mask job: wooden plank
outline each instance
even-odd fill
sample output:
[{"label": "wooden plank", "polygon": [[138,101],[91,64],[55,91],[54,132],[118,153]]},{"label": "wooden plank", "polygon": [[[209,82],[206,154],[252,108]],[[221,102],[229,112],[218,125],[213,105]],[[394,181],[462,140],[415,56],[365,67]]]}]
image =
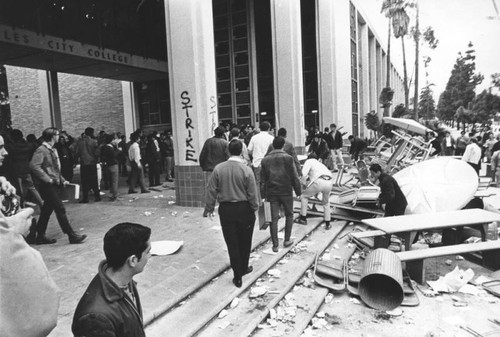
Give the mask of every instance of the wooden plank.
[{"label": "wooden plank", "polygon": [[433,229],[456,227],[488,223],[495,221],[500,221],[500,213],[496,213],[480,209],[468,209],[462,210],[421,214],[417,214],[378,218],[363,219],[362,222],[374,228],[379,229],[389,234],[396,233],[414,231],[423,231]]},{"label": "wooden plank", "polygon": [[423,259],[434,257],[466,253],[470,252],[490,250],[496,249],[500,249],[500,240],[495,240],[491,241],[487,241],[469,244],[462,244],[424,249],[413,250],[401,252],[396,253],[402,262],[407,261]]},{"label": "wooden plank", "polygon": [[359,239],[364,238],[378,236],[386,235],[387,233],[381,230],[368,230],[370,231],[357,232],[349,234],[354,237]]}]

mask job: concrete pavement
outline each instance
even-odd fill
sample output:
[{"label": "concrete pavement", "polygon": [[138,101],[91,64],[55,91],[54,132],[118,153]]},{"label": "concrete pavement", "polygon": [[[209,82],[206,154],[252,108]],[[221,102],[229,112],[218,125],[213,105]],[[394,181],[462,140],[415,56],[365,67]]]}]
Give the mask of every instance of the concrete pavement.
[{"label": "concrete pavement", "polygon": [[[50,337],[63,337],[71,336],[71,322],[77,303],[91,280],[95,276],[99,262],[105,257],[102,249],[104,233],[113,226],[121,222],[136,222],[152,228],[152,241],[169,240],[184,241],[183,247],[173,255],[152,257],[143,273],[136,276],[144,312],[144,321],[146,325],[154,318],[195,290],[201,287],[225,270],[229,268],[229,261],[218,218],[212,220],[202,217],[202,208],[179,207],[175,203],[175,193],[172,182],[157,190],[146,194],[122,195],[123,200],[111,202],[104,195],[101,202],[94,202],[91,195],[89,204],[66,203],[68,216],[75,231],[87,234],[88,238],[83,244],[69,245],[67,236],[62,233],[53,214],[50,220],[46,236],[59,240],[55,245],[32,246],[42,254],[51,275],[61,291],[61,297],[57,327],[51,332]],[[254,233],[253,246],[257,246],[269,239],[269,231],[259,231],[257,227]],[[127,193],[125,183],[121,182],[120,192]],[[228,289],[235,287],[229,282]]]}]

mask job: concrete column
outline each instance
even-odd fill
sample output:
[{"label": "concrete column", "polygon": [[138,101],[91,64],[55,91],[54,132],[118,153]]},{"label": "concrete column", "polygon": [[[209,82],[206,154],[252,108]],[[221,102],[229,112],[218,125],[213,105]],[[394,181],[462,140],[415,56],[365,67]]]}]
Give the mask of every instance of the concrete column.
[{"label": "concrete column", "polygon": [[378,100],[377,91],[377,74],[376,57],[376,53],[375,38],[373,35],[369,37],[368,45],[369,49],[369,77],[370,75],[369,83],[370,103],[369,107],[369,111],[373,110],[378,111],[377,104]]},{"label": "concrete column", "polygon": [[376,47],[376,62],[377,68],[376,75],[377,81],[376,79],[377,87],[377,111],[380,118],[384,117],[383,116],[383,108],[380,107],[379,98],[379,96],[384,86],[383,81],[384,78],[382,60],[382,50],[379,44],[377,44]]},{"label": "concrete column", "polygon": [[352,132],[352,110],[351,87],[350,26],[349,1],[343,0],[317,0],[317,39],[318,73],[319,87],[318,94],[322,125],[329,126],[332,122],[344,127],[343,131]]},{"label": "concrete column", "polygon": [[358,51],[358,59],[360,60],[358,73],[359,93],[359,110],[360,136],[363,137],[368,134],[364,121],[365,115],[370,112],[370,104],[369,65],[369,52],[368,31],[367,24],[358,25],[358,37],[359,35],[358,44],[359,42]]},{"label": "concrete column", "polygon": [[42,111],[43,128],[54,127],[62,130],[62,123],[60,102],[58,85],[57,72],[39,70],[38,72]]},{"label": "concrete column", "polygon": [[165,9],[167,44],[173,132],[175,151],[175,178],[177,203],[183,206],[204,206],[204,189],[207,177],[200,169],[198,159],[205,140],[213,135],[213,130],[218,124],[215,57],[214,44],[212,0],[166,0]]},{"label": "concrete column", "polygon": [[121,81],[123,102],[124,116],[124,126],[125,128],[124,133],[128,141],[129,135],[137,129],[137,113],[136,98],[133,83],[131,82]]},{"label": "concrete column", "polygon": [[294,145],[301,145],[305,143],[304,131],[304,105],[302,55],[301,23],[300,0],[271,0],[271,14],[273,57],[274,85],[276,122],[276,126],[286,128],[288,132],[287,137]]}]

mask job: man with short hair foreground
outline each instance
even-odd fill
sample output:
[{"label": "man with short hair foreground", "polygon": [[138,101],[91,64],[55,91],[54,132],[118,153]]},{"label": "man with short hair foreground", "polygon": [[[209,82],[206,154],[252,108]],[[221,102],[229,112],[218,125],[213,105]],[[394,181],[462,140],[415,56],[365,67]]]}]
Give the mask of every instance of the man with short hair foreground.
[{"label": "man with short hair foreground", "polygon": [[110,229],[104,236],[104,252],[107,260],[100,262],[98,273],[93,279],[78,304],[73,318],[72,331],[75,337],[145,337],[141,303],[133,276],[142,272],[150,257],[151,244],[150,240],[151,229],[145,226],[129,222],[118,224]]}]

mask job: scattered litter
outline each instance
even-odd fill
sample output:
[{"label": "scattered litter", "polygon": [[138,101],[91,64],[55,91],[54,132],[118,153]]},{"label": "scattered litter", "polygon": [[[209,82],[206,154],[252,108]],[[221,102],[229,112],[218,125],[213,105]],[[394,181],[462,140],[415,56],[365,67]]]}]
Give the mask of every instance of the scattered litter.
[{"label": "scattered litter", "polygon": [[179,306],[181,306],[185,304],[187,302],[185,301],[181,301],[180,303],[179,301]]},{"label": "scattered litter", "polygon": [[144,214],[145,216],[149,216],[152,215],[152,212],[148,211],[145,211]]},{"label": "scattered litter", "polygon": [[338,243],[337,245],[336,242],[333,246],[334,249],[339,249]]},{"label": "scattered litter", "polygon": [[466,294],[475,295],[479,295],[486,294],[486,292],[485,290],[475,286],[471,284],[465,284],[465,285],[461,287],[458,291],[458,292]]},{"label": "scattered litter", "polygon": [[456,265],[455,269],[444,276],[440,276],[437,281],[427,281],[434,291],[441,292],[451,293],[457,291],[471,280],[474,276],[474,272],[470,268],[464,271],[460,269]]},{"label": "scattered litter", "polygon": [[448,259],[446,261],[445,259],[445,264],[449,266],[453,265],[452,264],[452,260]]},{"label": "scattered litter", "polygon": [[271,276],[276,278],[280,278],[281,271],[276,269],[271,269],[266,273]]},{"label": "scattered litter", "polygon": [[325,319],[329,324],[333,325],[337,325],[341,323],[341,318],[335,315],[326,313],[325,315]]},{"label": "scattered litter", "polygon": [[485,282],[491,281],[491,278],[487,277],[483,275],[478,276],[475,280],[475,284],[481,285]]},{"label": "scattered litter", "polygon": [[172,212],[169,214],[175,217],[176,217],[177,213],[176,211],[175,211],[173,212]]},{"label": "scattered litter", "polygon": [[464,260],[464,259],[461,255],[457,255],[455,259],[458,260]]},{"label": "scattered litter", "polygon": [[328,323],[324,318],[320,318],[314,317],[311,321],[314,329],[320,329],[326,327]]},{"label": "scattered litter", "polygon": [[282,260],[278,261],[278,264],[282,265],[287,263],[290,261],[287,259],[280,259]]},{"label": "scattered litter", "polygon": [[322,260],[325,261],[330,261],[331,259],[331,257],[330,253],[325,253],[324,255],[323,253]]},{"label": "scattered litter", "polygon": [[388,312],[382,311],[376,311],[374,315],[376,320],[390,320],[391,316]]},{"label": "scattered litter", "polygon": [[266,294],[267,290],[265,287],[260,287],[256,286],[258,287],[252,287],[249,296],[250,298],[254,298],[262,296],[265,294]]},{"label": "scattered litter", "polygon": [[160,217],[160,219],[165,219],[165,217]]},{"label": "scattered litter", "polygon": [[349,301],[354,304],[361,304],[361,303],[358,299],[354,298],[350,298]]},{"label": "scattered litter", "polygon": [[169,206],[170,205],[175,204],[175,201],[168,201]]},{"label": "scattered litter", "polygon": [[164,196],[162,194],[157,196],[160,198],[163,198]]},{"label": "scattered litter", "polygon": [[316,313],[316,317],[321,318],[325,318],[325,313],[322,311],[320,311]]},{"label": "scattered litter", "polygon": [[270,319],[274,319],[272,320],[276,319],[277,316],[276,311],[273,307],[271,310],[270,308]]},{"label": "scattered litter", "polygon": [[238,297],[237,297],[233,299],[230,305],[230,308],[235,309],[233,308],[237,307],[240,301]]},{"label": "scattered litter", "polygon": [[403,312],[403,311],[400,307],[396,308],[392,310],[386,311],[386,313],[393,317],[401,316]]},{"label": "scattered litter", "polygon": [[153,196],[154,199],[157,199],[159,197],[157,196]]},{"label": "scattered litter", "polygon": [[221,324],[219,324],[218,328],[222,330],[229,326],[230,324],[230,322],[228,321],[223,321],[225,322],[221,322]]},{"label": "scattered litter", "polygon": [[228,313],[227,310],[224,309],[219,313],[218,318],[221,319],[227,316]]},{"label": "scattered litter", "polygon": [[327,304],[331,303],[334,297],[335,296],[331,293],[328,293],[326,297],[325,298],[324,302]]},{"label": "scattered litter", "polygon": [[214,230],[220,231],[221,229],[221,227],[219,226],[213,225],[215,226],[213,226],[209,229]]},{"label": "scattered litter", "polygon": [[481,242],[481,238],[473,236],[470,237],[463,242],[467,243],[476,243]]},{"label": "scattered litter", "polygon": [[253,259],[257,260],[261,258],[261,255],[258,254],[254,252],[251,253],[249,258],[252,259]]}]

